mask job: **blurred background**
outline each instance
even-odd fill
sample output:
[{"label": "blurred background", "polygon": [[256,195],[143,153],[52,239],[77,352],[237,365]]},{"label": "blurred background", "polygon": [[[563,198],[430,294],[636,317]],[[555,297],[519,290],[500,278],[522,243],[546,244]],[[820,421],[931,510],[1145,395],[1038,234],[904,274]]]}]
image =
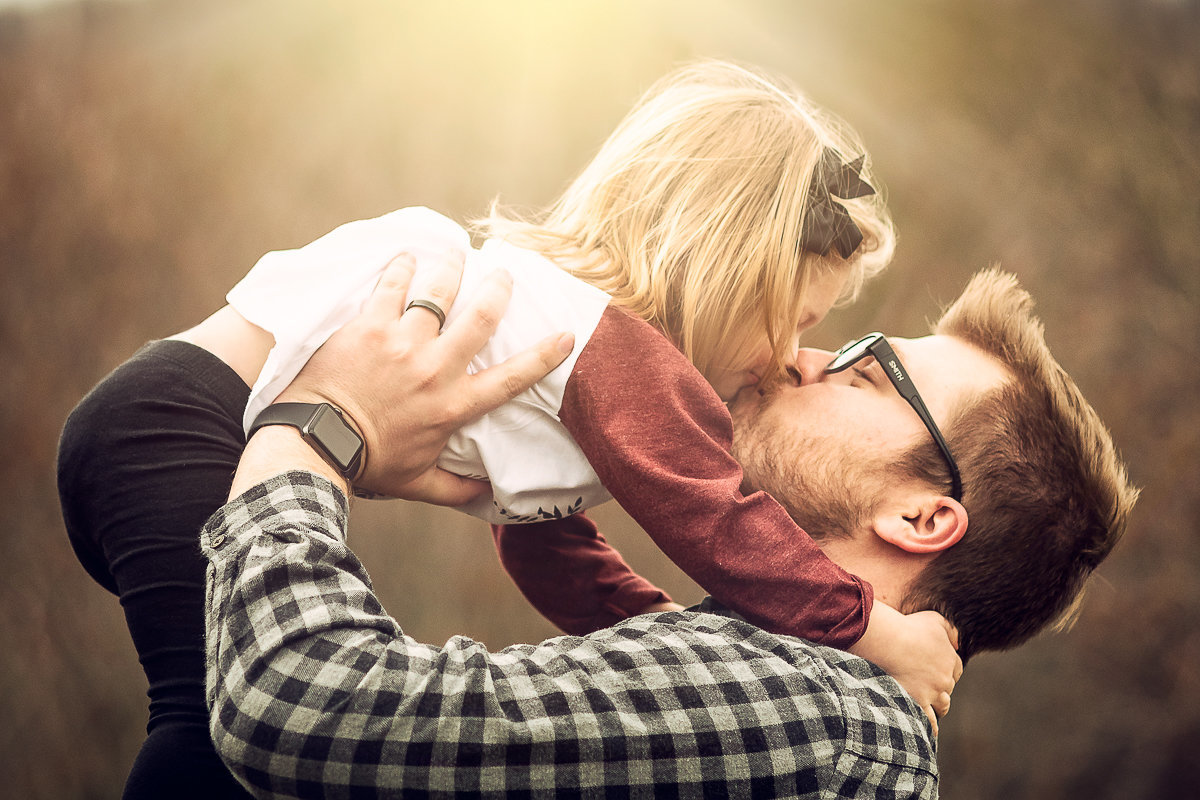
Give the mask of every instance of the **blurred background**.
[{"label": "blurred background", "polygon": [[[1016,273],[1038,300],[1050,344],[1110,425],[1144,494],[1127,537],[1100,571],[1079,624],[1068,634],[1043,637],[1015,652],[973,659],[942,728],[939,759],[946,798],[1176,798],[1200,796],[1200,468],[1200,268],[1200,7],[1187,0],[1136,0],[837,2],[414,2],[246,0],[35,3],[28,0],[0,7],[0,471],[7,496],[0,522],[0,774],[12,798],[116,798],[145,730],[145,684],[117,602],[87,578],[66,544],[53,481],[56,438],[68,410],[93,384],[145,342],[192,325],[222,304],[225,291],[267,250],[300,246],[345,221],[423,203],[461,220],[482,213],[493,196],[520,207],[541,207],[579,170],[644,88],[676,64],[704,55],[741,59],[786,75],[861,131],[889,195],[901,237],[896,262],[857,306],[833,314],[808,340],[828,347],[872,328],[918,336],[975,271],[996,263]],[[351,534],[388,608],[419,640],[438,641],[463,632],[497,647],[552,635],[501,573],[483,523],[438,510],[392,503],[357,507]],[[688,603],[700,595],[614,507],[595,514],[635,567]]]}]

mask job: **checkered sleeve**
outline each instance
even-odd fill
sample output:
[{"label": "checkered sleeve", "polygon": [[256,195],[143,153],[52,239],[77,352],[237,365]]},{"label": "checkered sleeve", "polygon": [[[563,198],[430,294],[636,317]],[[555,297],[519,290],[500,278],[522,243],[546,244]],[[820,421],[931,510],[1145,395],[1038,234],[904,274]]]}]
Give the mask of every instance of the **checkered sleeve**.
[{"label": "checkered sleeve", "polygon": [[242,783],[256,795],[278,797],[751,797],[937,797],[934,751],[922,713],[890,677],[847,653],[772,634],[714,608],[636,617],[585,637],[562,637],[494,652],[461,636],[436,647],[413,641],[380,607],[361,564],[343,542],[348,503],[334,485],[311,473],[292,472],[261,484],[216,512],[201,535],[209,563],[207,637],[211,731],[219,753]]}]

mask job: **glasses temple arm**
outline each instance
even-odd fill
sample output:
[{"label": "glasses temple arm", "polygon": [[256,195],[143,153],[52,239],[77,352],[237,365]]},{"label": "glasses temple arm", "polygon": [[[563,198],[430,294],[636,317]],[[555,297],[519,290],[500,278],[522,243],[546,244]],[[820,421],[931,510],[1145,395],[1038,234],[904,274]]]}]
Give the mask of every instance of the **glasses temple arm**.
[{"label": "glasses temple arm", "polygon": [[904,397],[910,404],[924,423],[942,454],[950,473],[952,487],[951,496],[957,501],[961,502],[962,494],[962,484],[961,475],[955,461],[945,440],[919,394],[903,392]]}]

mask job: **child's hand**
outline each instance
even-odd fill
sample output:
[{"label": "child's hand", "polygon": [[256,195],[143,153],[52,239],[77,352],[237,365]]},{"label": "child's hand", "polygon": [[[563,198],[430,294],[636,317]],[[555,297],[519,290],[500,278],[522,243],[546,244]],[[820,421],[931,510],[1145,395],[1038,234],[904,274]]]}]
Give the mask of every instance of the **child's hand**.
[{"label": "child's hand", "polygon": [[958,644],[957,630],[941,615],[933,610],[904,615],[884,603],[875,601],[867,630],[861,639],[849,648],[850,652],[875,663],[891,675],[916,701],[925,711],[932,725],[934,736],[938,734],[937,718],[949,711],[951,693],[963,670],[963,664],[956,651]]}]

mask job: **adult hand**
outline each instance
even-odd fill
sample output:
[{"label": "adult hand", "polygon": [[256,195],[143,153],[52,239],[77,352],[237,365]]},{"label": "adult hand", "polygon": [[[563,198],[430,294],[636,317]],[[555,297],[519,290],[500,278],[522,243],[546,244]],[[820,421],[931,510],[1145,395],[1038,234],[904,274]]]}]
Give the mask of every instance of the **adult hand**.
[{"label": "adult hand", "polygon": [[[279,397],[280,401],[329,402],[343,411],[365,440],[367,457],[364,473],[354,482],[357,488],[386,496],[415,498],[455,506],[473,498],[487,485],[440,470],[434,464],[450,435],[461,426],[512,399],[556,367],[572,350],[575,338],[570,333],[551,336],[525,352],[470,376],[466,366],[494,332],[511,298],[511,275],[499,270],[486,277],[464,311],[439,334],[440,321],[434,312],[420,307],[404,311],[405,299],[417,269],[413,258],[402,254],[388,266],[360,316],[335,333],[313,356],[294,381]],[[448,252],[437,263],[425,263],[417,296],[449,310],[458,290],[464,259],[462,252]]]}]

